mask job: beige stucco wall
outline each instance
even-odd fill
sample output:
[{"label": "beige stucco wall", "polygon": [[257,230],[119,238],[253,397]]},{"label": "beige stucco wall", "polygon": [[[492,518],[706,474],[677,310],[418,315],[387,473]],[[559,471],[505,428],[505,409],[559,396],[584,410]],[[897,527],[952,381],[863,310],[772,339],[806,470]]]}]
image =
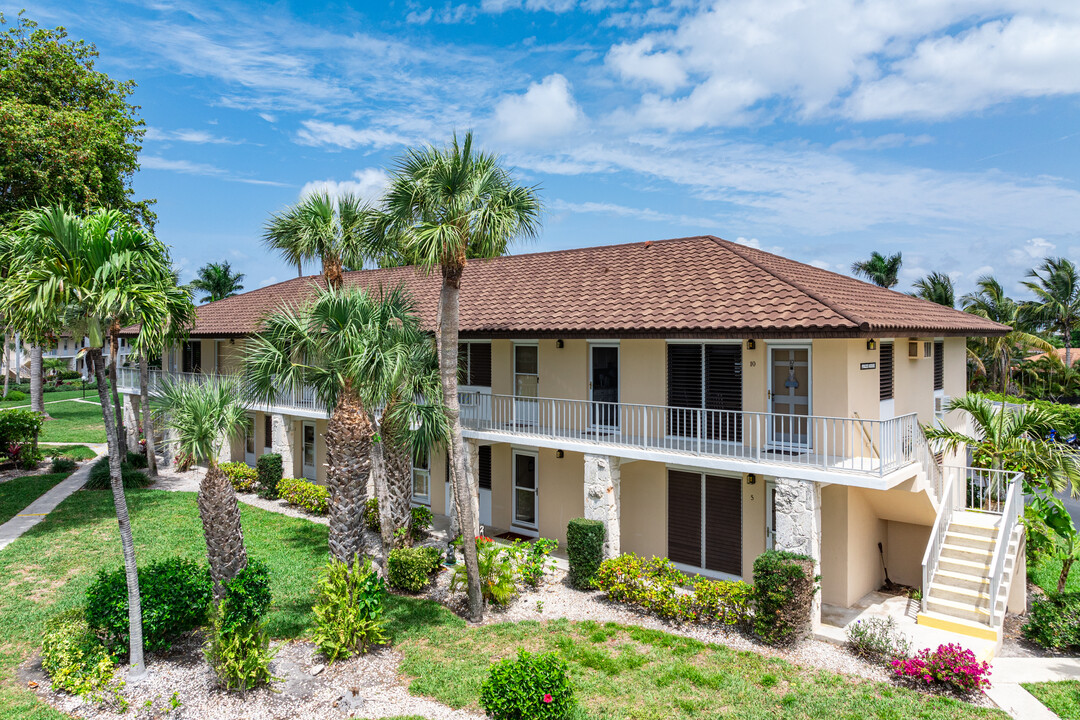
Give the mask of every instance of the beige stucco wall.
[{"label": "beige stucco wall", "polygon": [[667,405],[666,372],[666,341],[659,339],[627,339],[620,342],[620,393],[623,403],[654,405]]},{"label": "beige stucco wall", "polygon": [[491,342],[492,364],[492,394],[513,395],[513,343],[508,340],[502,340],[496,339]]},{"label": "beige stucco wall", "polygon": [[562,459],[556,458],[556,450],[541,448],[538,452],[538,524],[540,536],[556,539],[565,547],[567,525],[570,519],[584,516],[584,454],[567,451]]},{"label": "beige stucco wall", "polygon": [[883,582],[877,543],[886,541],[886,524],[876,516],[861,489],[844,486],[830,485],[822,489],[822,602],[847,607],[859,600],[866,593],[879,588]]},{"label": "beige stucco wall", "polygon": [[[925,424],[932,423],[934,419],[933,358],[910,359],[908,354],[910,337],[896,338],[894,345],[894,404],[896,417],[913,412],[918,413],[919,421]],[[920,344],[928,338],[916,338]]]},{"label": "beige stucco wall", "polygon": [[821,488],[822,511],[821,566],[820,571],[822,578],[821,582],[822,602],[832,605],[846,606],[847,594],[847,579],[846,568],[848,496],[847,488],[843,486],[832,485]]},{"label": "beige stucco wall", "polygon": [[944,338],[944,394],[951,397],[957,397],[966,394],[967,388],[967,342],[965,337]]},{"label": "beige stucco wall", "polygon": [[588,342],[578,339],[564,340],[564,348],[556,348],[556,340],[539,340],[538,356],[539,382],[539,393],[540,397],[579,400],[588,400]]},{"label": "beige stucco wall", "polygon": [[449,506],[447,502],[448,487],[446,481],[446,467],[448,456],[445,448],[441,446],[429,452],[430,492],[430,508],[433,513],[440,514],[448,514]]},{"label": "beige stucco wall", "polygon": [[664,557],[667,553],[666,519],[667,515],[667,490],[666,467],[661,463],[641,461],[621,465],[621,491],[620,495],[621,515],[620,525],[622,550],[648,557]]},{"label": "beige stucco wall", "polygon": [[922,560],[933,526],[887,521],[886,557],[890,579],[894,582],[914,587],[920,587],[922,580]]},{"label": "beige stucco wall", "polygon": [[767,383],[767,347],[765,341],[757,340],[755,344],[755,349],[749,350],[746,346],[746,342],[742,342],[742,379],[743,389],[742,406],[744,411],[751,412],[764,412],[768,410]]},{"label": "beige stucco wall", "polygon": [[742,523],[742,578],[748,582],[752,581],[753,571],[753,562],[766,548],[765,522],[766,516],[766,489],[765,478],[758,473],[754,486],[746,483],[747,475],[742,475],[742,498],[743,502]]},{"label": "beige stucco wall", "polygon": [[240,371],[243,357],[243,340],[236,340],[234,344],[226,340],[216,343],[218,356],[217,365],[207,362],[207,344],[214,341],[204,341],[203,348],[203,362],[204,372],[211,372],[216,368],[222,373],[234,373]]},{"label": "beige stucco wall", "polygon": [[866,350],[866,340],[861,338],[815,340],[813,344],[812,368],[813,386],[812,395],[813,415],[847,418],[857,416],[863,419],[877,419],[879,415],[879,373],[875,370],[861,370],[860,365],[867,362],[877,362],[878,350]]}]

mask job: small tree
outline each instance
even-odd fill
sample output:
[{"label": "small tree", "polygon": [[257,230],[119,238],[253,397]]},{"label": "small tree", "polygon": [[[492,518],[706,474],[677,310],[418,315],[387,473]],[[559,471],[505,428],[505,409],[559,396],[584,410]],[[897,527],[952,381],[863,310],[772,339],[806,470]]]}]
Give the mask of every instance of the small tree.
[{"label": "small tree", "polygon": [[224,596],[226,583],[247,566],[247,560],[238,502],[231,484],[216,461],[222,445],[238,435],[245,424],[246,412],[240,401],[240,384],[234,379],[211,375],[204,381],[199,383],[163,378],[159,397],[154,402],[156,416],[175,433],[175,441],[178,451],[209,465],[198,490],[198,505],[204,531],[211,574],[214,584],[214,599],[219,602]]},{"label": "small tree", "polygon": [[874,250],[868,260],[853,262],[851,270],[856,276],[864,278],[881,287],[892,288],[898,284],[898,274],[902,265],[902,258],[901,253],[885,256]]},{"label": "small tree", "polygon": [[1025,513],[1025,521],[1029,540],[1035,548],[1036,553],[1053,560],[1061,561],[1062,565],[1057,585],[1057,593],[1064,593],[1071,568],[1080,555],[1080,538],[1073,520],[1060,499],[1045,493],[1037,493],[1028,501]]}]

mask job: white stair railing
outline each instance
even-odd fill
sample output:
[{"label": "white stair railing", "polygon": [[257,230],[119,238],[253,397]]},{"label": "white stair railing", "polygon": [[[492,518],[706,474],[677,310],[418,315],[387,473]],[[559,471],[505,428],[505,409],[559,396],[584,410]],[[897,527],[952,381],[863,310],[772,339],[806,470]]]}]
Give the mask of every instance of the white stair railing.
[{"label": "white stair railing", "polygon": [[938,567],[942,549],[956,505],[954,494],[955,478],[949,477],[944,486],[943,493],[940,497],[940,502],[937,518],[933,527],[922,561],[922,588],[921,611],[926,613],[928,597],[932,583]]},{"label": "white stair railing", "polygon": [[997,602],[1004,574],[1004,568],[1012,535],[1018,524],[1021,510],[1023,504],[1022,473],[1016,473],[1012,475],[1002,510],[1002,519],[991,563],[990,592],[990,623],[991,627],[995,626],[997,618]]}]

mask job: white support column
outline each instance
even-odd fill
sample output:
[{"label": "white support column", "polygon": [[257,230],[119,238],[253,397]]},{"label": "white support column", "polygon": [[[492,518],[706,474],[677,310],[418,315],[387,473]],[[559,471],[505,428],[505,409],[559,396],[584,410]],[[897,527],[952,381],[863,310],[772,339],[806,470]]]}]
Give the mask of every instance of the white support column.
[{"label": "white support column", "polygon": [[274,412],[271,416],[272,433],[271,442],[271,452],[281,455],[282,460],[283,478],[292,478],[294,474],[294,458],[295,424],[292,417]]},{"label": "white support column", "polygon": [[616,557],[621,553],[620,524],[620,503],[621,463],[620,458],[604,455],[584,454],[584,515],[586,519],[598,520],[605,525],[605,541],[603,547],[603,557],[607,559]]},{"label": "white support column", "polygon": [[138,441],[138,415],[136,409],[136,405],[139,397],[128,394],[124,394],[122,404],[122,419],[123,425],[127,433],[129,449],[134,449]]},{"label": "white support column", "polygon": [[[811,481],[785,478],[775,478],[775,549],[811,556],[815,563],[815,574],[820,574],[821,558],[821,492],[820,485]],[[821,592],[815,593],[811,617],[815,627],[821,622]]]}]

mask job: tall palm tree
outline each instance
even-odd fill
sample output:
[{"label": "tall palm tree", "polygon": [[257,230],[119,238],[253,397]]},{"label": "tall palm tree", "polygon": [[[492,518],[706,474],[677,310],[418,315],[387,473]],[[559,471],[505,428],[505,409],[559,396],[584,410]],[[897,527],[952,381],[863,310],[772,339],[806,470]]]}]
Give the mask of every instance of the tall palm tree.
[{"label": "tall palm tree", "polygon": [[153,403],[155,417],[173,431],[178,451],[207,464],[207,470],[199,486],[197,500],[205,538],[215,601],[219,602],[224,597],[225,583],[246,567],[247,560],[238,502],[231,483],[217,463],[220,446],[238,435],[246,423],[246,411],[240,400],[240,385],[235,379],[212,375],[199,383],[163,378],[159,394]]},{"label": "tall palm tree", "polygon": [[30,210],[23,216],[19,245],[12,272],[0,295],[0,309],[18,326],[41,327],[63,317],[64,327],[78,337],[89,337],[88,360],[95,375],[108,443],[111,488],[119,525],[127,581],[130,648],[130,677],[137,678],[144,674],[141,607],[132,530],[121,478],[117,421],[108,395],[102,351],[108,322],[118,311],[129,312],[145,328],[159,327],[167,321],[167,307],[162,287],[169,268],[168,252],[164,246],[142,230],[129,224],[120,212],[101,210],[81,219],[60,206]]},{"label": "tall palm tree", "polygon": [[372,364],[402,362],[389,354],[377,336],[415,325],[412,308],[399,292],[380,299],[360,289],[331,287],[317,290],[310,302],[298,308],[286,307],[264,318],[262,329],[246,344],[243,371],[245,391],[260,402],[272,403],[281,389],[311,388],[330,413],[327,428],[327,484],[330,491],[329,516],[329,545],[331,556],[348,564],[362,548],[362,508],[367,498],[372,462],[371,443],[375,431],[371,411],[382,401],[385,388],[369,381]]},{"label": "tall palm tree", "polygon": [[946,411],[960,410],[966,412],[974,422],[971,434],[951,428],[943,422],[925,428],[926,436],[938,451],[952,452],[971,448],[976,466],[998,470],[1019,469],[1025,471],[1025,479],[1034,490],[1036,483],[1053,492],[1061,492],[1071,485],[1074,496],[1080,495],[1080,452],[1067,443],[1048,440],[1050,431],[1061,424],[1063,418],[1057,411],[1040,406],[1027,406],[1014,412],[1005,409],[984,397],[970,394],[950,399]]},{"label": "tall palm tree", "polygon": [[931,272],[926,277],[916,280],[913,284],[915,291],[912,295],[949,308],[955,307],[955,291],[953,282],[951,277],[943,273]]},{"label": "tall palm tree", "polygon": [[864,261],[853,262],[851,269],[856,276],[862,277],[879,286],[886,288],[894,288],[898,283],[898,274],[902,264],[901,253],[885,256],[874,250],[869,259]]},{"label": "tall palm tree", "polygon": [[1002,394],[1007,394],[1013,358],[1020,349],[1032,348],[1050,352],[1053,348],[1047,341],[1031,332],[1030,321],[1022,307],[1007,295],[999,282],[992,276],[986,275],[979,278],[976,291],[964,295],[961,299],[961,305],[964,311],[1009,326],[1011,331],[999,337],[980,339],[972,355],[985,371],[995,367]]},{"label": "tall palm tree", "polygon": [[344,266],[359,267],[363,262],[360,252],[361,234],[370,211],[360,199],[350,194],[333,197],[326,192],[312,194],[282,212],[272,216],[265,229],[264,245],[279,252],[286,261],[297,266],[298,274],[302,273],[302,263],[317,260],[322,261],[322,272],[329,286],[336,288],[342,287]]},{"label": "tall palm tree", "polygon": [[199,301],[203,303],[216,301],[237,295],[243,288],[242,281],[246,274],[232,272],[230,263],[226,261],[219,263],[208,263],[197,270],[197,277],[189,284],[191,288],[205,294]]},{"label": "tall palm tree", "polygon": [[[452,489],[461,532],[470,533],[477,525],[472,499],[472,483],[466,470],[457,386],[460,287],[467,258],[501,256],[515,239],[535,236],[540,230],[541,203],[536,188],[520,185],[495,155],[475,150],[471,131],[460,142],[456,136],[444,149],[431,146],[410,149],[396,163],[391,183],[382,201],[382,215],[372,225],[372,236],[383,243],[368,250],[372,257],[388,256],[387,246],[398,248],[403,260],[442,274],[436,333],[443,399],[451,424],[450,456]],[[468,583],[468,615],[474,620],[482,619],[483,607],[475,543],[466,541],[463,545]]]},{"label": "tall palm tree", "polygon": [[1035,294],[1036,299],[1028,305],[1028,309],[1034,319],[1047,329],[1062,334],[1065,350],[1065,365],[1071,367],[1072,332],[1080,326],[1080,274],[1073,262],[1063,257],[1047,258],[1039,268],[1030,270],[1027,275],[1031,280],[1023,282],[1025,286]]}]

